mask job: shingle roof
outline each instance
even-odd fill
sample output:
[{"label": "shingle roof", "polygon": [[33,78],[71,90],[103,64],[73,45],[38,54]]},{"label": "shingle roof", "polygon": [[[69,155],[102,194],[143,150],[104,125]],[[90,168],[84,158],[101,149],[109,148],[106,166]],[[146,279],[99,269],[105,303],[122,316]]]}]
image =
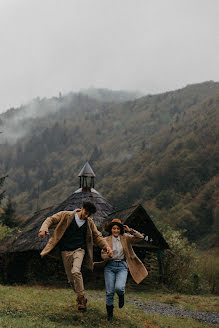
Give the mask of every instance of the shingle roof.
[{"label": "shingle roof", "polygon": [[104,221],[105,222],[111,221],[112,219],[117,218],[121,220],[123,224],[124,222],[125,224],[125,222],[133,212],[137,209],[139,205],[136,205],[132,206],[128,208],[123,209],[112,212]]},{"label": "shingle roof", "polygon": [[94,202],[97,208],[97,212],[93,215],[93,219],[96,225],[101,225],[106,217],[112,212],[113,208],[111,204],[94,189],[92,187],[91,192],[84,192],[80,189],[76,191],[71,195],[64,201],[58,205],[53,206],[36,212],[36,213],[18,228],[22,231],[19,233],[14,233],[8,238],[3,241],[0,246],[0,253],[5,252],[22,252],[32,250],[42,250],[46,244],[48,240],[49,236],[44,239],[38,239],[38,233],[39,229],[45,218],[54,214],[61,211],[71,211],[77,208],[81,208],[83,202],[88,200]]}]

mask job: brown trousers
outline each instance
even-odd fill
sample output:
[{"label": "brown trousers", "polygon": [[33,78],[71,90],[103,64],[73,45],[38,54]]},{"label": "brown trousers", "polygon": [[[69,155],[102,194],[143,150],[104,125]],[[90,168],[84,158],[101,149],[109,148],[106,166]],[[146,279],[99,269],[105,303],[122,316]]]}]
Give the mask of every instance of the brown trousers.
[{"label": "brown trousers", "polygon": [[72,285],[75,292],[78,296],[83,295],[85,294],[84,289],[83,278],[81,272],[81,267],[85,252],[85,250],[80,248],[77,249],[73,251],[63,251],[61,252],[66,274],[68,279],[68,282]]}]

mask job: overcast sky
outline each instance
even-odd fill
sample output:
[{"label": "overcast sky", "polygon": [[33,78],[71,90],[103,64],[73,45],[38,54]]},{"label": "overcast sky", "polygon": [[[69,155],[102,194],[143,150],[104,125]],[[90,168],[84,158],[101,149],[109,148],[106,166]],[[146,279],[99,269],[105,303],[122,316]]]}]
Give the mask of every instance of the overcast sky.
[{"label": "overcast sky", "polygon": [[92,87],[133,90],[139,90],[145,93],[156,93],[179,88],[189,84],[210,80],[219,81],[219,0],[214,0],[0,0],[0,113],[11,107],[21,105],[38,96],[43,97],[57,96],[60,91],[64,94],[70,91],[77,91],[82,88]]}]

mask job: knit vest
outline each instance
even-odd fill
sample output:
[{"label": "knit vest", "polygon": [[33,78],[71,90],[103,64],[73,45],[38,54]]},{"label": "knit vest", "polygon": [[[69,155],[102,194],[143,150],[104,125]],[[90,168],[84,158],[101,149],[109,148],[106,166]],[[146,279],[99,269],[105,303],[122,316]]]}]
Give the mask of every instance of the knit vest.
[{"label": "knit vest", "polygon": [[69,226],[66,230],[63,236],[59,242],[59,246],[61,251],[72,251],[78,248],[86,249],[86,239],[87,225],[87,221],[86,219],[85,223],[80,227],[79,228],[74,218]]}]

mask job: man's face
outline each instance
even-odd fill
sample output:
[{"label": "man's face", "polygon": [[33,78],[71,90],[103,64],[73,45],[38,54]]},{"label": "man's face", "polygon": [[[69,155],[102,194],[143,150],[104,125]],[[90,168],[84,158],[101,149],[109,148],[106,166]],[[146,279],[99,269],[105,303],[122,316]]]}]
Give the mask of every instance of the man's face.
[{"label": "man's face", "polygon": [[82,207],[81,210],[81,219],[85,220],[86,219],[90,216],[90,215],[89,211],[88,211]]}]

